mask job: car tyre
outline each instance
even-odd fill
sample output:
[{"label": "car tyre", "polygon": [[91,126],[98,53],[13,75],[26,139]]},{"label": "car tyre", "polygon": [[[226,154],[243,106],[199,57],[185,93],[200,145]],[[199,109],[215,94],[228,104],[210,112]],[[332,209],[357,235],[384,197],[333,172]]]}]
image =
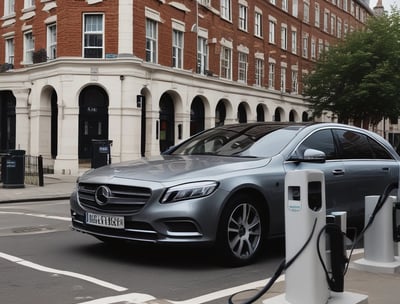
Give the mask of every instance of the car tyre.
[{"label": "car tyre", "polygon": [[231,199],[225,208],[222,214],[218,231],[217,240],[217,252],[223,263],[233,266],[241,266],[249,264],[255,260],[262,250],[265,238],[267,233],[266,224],[267,215],[258,201],[243,194],[239,194]]}]

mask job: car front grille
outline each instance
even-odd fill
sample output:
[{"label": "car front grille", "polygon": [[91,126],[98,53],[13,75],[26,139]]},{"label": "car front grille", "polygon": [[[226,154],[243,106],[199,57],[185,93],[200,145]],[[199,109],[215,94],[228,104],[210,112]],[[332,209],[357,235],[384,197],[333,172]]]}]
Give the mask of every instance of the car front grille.
[{"label": "car front grille", "polygon": [[[131,214],[139,212],[144,207],[151,195],[151,191],[149,188],[120,185],[105,184],[79,183],[78,188],[78,197],[81,204],[88,209],[96,211],[120,214]],[[96,191],[101,186],[106,186],[110,191],[109,196],[106,203],[100,204],[97,202],[95,197]]]}]

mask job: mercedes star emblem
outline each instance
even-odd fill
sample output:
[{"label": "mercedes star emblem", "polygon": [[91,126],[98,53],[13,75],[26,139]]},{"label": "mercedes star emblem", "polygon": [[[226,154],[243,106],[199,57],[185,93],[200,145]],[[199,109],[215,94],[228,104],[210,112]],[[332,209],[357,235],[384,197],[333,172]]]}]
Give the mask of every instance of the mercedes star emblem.
[{"label": "mercedes star emblem", "polygon": [[103,185],[97,188],[95,192],[95,200],[97,204],[102,206],[103,205],[107,204],[112,194],[111,190],[107,187],[108,186]]}]

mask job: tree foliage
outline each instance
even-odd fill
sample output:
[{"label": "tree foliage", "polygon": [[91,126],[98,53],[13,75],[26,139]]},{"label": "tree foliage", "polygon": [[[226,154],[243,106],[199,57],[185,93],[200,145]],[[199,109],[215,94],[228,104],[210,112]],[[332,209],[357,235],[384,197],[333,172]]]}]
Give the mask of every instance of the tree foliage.
[{"label": "tree foliage", "polygon": [[330,111],[339,118],[339,121],[348,121],[349,119],[371,123],[375,125],[385,117],[391,118],[400,116],[400,12],[393,7],[391,13],[383,16],[370,17],[367,22],[365,28],[347,34],[346,38],[325,52],[317,63],[314,71],[305,77],[304,82],[305,86],[304,93],[314,116],[319,116],[326,111]]}]

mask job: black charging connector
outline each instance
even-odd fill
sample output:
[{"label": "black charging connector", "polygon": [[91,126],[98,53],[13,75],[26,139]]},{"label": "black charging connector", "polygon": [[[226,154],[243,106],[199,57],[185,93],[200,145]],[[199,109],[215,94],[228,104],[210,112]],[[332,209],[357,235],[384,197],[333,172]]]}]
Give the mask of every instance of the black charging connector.
[{"label": "black charging connector", "polygon": [[345,251],[344,238],[344,234],[339,226],[335,224],[327,224],[325,229],[327,236],[328,244],[330,251],[330,258],[331,272],[330,276],[327,274],[328,283],[330,290],[337,292],[343,292],[344,288],[344,276],[346,265],[348,261]]}]

